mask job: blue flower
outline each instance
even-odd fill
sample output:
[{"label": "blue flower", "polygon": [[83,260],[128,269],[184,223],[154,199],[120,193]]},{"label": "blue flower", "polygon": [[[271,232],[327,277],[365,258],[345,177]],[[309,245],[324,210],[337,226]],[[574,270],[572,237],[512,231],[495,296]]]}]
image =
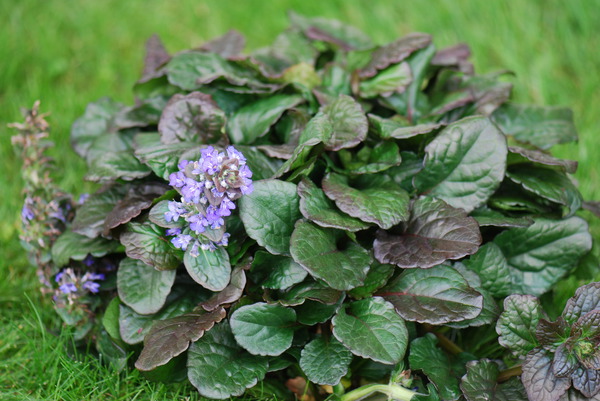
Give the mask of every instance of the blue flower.
[{"label": "blue flower", "polygon": [[183,234],[179,234],[172,239],[171,242],[175,247],[181,249],[185,251],[192,240],[192,236],[191,235]]},{"label": "blue flower", "polygon": [[170,228],[166,230],[166,235],[170,236],[174,236],[180,234],[181,232],[181,228]]},{"label": "blue flower", "polygon": [[168,222],[172,222],[170,221],[176,222],[179,218],[182,215],[187,213],[188,212],[184,205],[182,203],[174,201],[169,201],[168,203],[168,207],[169,211],[164,213],[165,220]]},{"label": "blue flower", "polygon": [[186,178],[185,174],[181,171],[177,171],[179,172],[171,173],[169,176],[169,185],[170,185],[176,188],[180,188],[184,186],[186,182]]},{"label": "blue flower", "polygon": [[77,288],[74,283],[66,283],[59,286],[60,291],[64,293],[64,294],[68,294],[72,293],[77,292]]},{"label": "blue flower", "polygon": [[34,213],[31,208],[30,208],[26,205],[24,205],[22,209],[22,211],[21,215],[23,223],[25,223],[28,221],[33,220],[35,216]]}]

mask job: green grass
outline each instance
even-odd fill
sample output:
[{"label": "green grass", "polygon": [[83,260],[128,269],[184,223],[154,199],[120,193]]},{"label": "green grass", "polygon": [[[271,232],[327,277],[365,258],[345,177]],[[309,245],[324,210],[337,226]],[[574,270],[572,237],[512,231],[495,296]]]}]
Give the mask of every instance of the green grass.
[{"label": "green grass", "polygon": [[[247,35],[249,50],[265,45],[287,25],[285,10],[293,9],[301,13],[337,18],[355,25],[367,32],[380,44],[412,31],[431,32],[438,47],[464,42],[472,46],[474,63],[479,73],[507,69],[514,72],[514,98],[520,102],[573,107],[581,138],[580,145],[562,145],[555,154],[581,161],[576,177],[586,198],[600,199],[599,171],[600,148],[597,144],[597,115],[600,109],[600,57],[598,37],[600,0],[565,1],[559,0],[515,1],[414,1],[283,0],[272,2],[261,0],[221,0],[217,1],[183,0],[168,2],[163,0],[123,1],[0,0],[0,161],[4,174],[0,175],[0,187],[4,196],[0,205],[0,255],[0,322],[3,334],[0,338],[0,394],[2,399],[87,400],[153,400],[194,398],[194,391],[188,385],[168,391],[164,386],[148,383],[134,371],[119,375],[93,359],[70,356],[65,350],[70,341],[67,335],[54,336],[47,330],[59,327],[50,305],[38,295],[36,277],[19,248],[17,237],[20,202],[19,164],[13,155],[5,123],[20,119],[19,109],[41,98],[43,110],[52,112],[53,137],[58,146],[52,152],[57,161],[56,178],[66,190],[78,193],[91,189],[80,182],[84,165],[69,149],[69,126],[90,101],[106,95],[127,103],[132,103],[131,87],[141,70],[144,40],[157,32],[172,52],[192,47],[233,27]],[[595,237],[600,238],[599,224],[593,223]]]}]

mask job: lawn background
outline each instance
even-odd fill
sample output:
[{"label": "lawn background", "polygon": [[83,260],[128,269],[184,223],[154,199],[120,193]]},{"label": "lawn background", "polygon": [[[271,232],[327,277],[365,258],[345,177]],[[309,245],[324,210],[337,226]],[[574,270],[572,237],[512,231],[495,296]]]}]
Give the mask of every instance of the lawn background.
[{"label": "lawn background", "polygon": [[[504,69],[515,72],[513,98],[519,102],[573,107],[581,139],[579,145],[565,145],[557,148],[555,155],[578,160],[580,164],[576,177],[586,199],[600,199],[600,144],[598,137],[600,107],[600,0],[439,1],[261,0],[178,1],[68,0],[0,0],[0,166],[0,190],[3,196],[0,209],[0,400],[172,400],[197,399],[189,386],[164,386],[147,382],[135,372],[120,375],[92,360],[77,360],[63,350],[70,341],[68,335],[56,335],[59,325],[49,304],[39,296],[33,268],[28,265],[17,243],[21,198],[19,176],[20,165],[11,148],[6,123],[20,120],[19,107],[31,106],[36,99],[42,100],[42,111],[51,111],[52,136],[57,145],[52,154],[57,160],[56,179],[65,190],[78,194],[94,189],[90,184],[80,185],[85,165],[69,148],[69,126],[84,111],[86,104],[106,95],[125,103],[132,103],[131,85],[137,80],[142,67],[144,41],[154,33],[159,34],[170,52],[187,49],[234,28],[247,36],[247,50],[267,45],[287,25],[286,10],[338,19],[353,24],[371,35],[376,43],[385,43],[412,31],[431,33],[438,48],[464,41],[471,46],[476,70],[481,73]],[[576,284],[573,279],[558,290],[557,299],[564,299]],[[600,224],[592,222],[594,237],[600,239]]]}]

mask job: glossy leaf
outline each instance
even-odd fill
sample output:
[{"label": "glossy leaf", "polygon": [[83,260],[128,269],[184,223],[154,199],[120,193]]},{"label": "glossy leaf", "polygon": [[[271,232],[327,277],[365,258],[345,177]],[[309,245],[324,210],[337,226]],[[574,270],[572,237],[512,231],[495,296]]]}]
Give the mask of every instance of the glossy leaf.
[{"label": "glossy leaf", "polygon": [[504,309],[496,325],[496,330],[499,335],[499,343],[513,352],[518,355],[524,355],[536,347],[538,344],[536,337],[536,329],[542,312],[539,300],[535,297],[528,295],[511,295],[504,300]]},{"label": "glossy leaf", "polygon": [[332,132],[330,136],[324,139],[325,147],[328,150],[332,150],[337,151],[344,148],[351,148],[357,145],[365,139],[368,129],[368,122],[361,106],[351,96],[341,95],[339,97],[321,109],[321,112],[331,124]]},{"label": "glossy leaf", "polygon": [[519,379],[513,378],[509,381],[504,383],[498,383],[497,380],[500,370],[498,364],[488,359],[481,359],[483,360],[467,362],[467,371],[466,375],[462,377],[460,387],[467,401],[527,401],[528,399],[523,386]]},{"label": "glossy leaf", "polygon": [[600,282],[595,282],[583,286],[577,289],[575,295],[568,300],[563,312],[562,315],[568,323],[572,324],[578,321],[581,317],[594,310],[600,310]]},{"label": "glossy leaf", "polygon": [[347,241],[347,245],[341,248],[337,244],[345,236],[343,231],[321,228],[307,221],[299,220],[292,235],[290,251],[293,259],[308,271],[310,275],[325,282],[334,289],[343,291],[351,289],[363,284],[371,262],[371,257],[367,251],[358,244],[352,241]]},{"label": "glossy leaf", "polygon": [[502,297],[510,295],[512,287],[510,272],[507,261],[499,247],[494,242],[489,242],[480,247],[478,251],[463,262],[468,268],[476,272],[480,278],[482,287],[493,294],[496,297]]},{"label": "glossy leaf", "polygon": [[281,116],[286,110],[296,106],[303,101],[302,97],[294,95],[285,95],[284,94],[267,97],[246,105],[235,112],[228,121],[227,128],[229,136],[234,144],[251,144],[261,137],[268,133],[270,128]]},{"label": "glossy leaf", "polygon": [[352,353],[342,344],[334,338],[327,339],[319,337],[307,344],[302,351],[299,363],[302,370],[306,375],[309,381],[322,385],[337,385],[342,377],[346,375],[349,365],[352,360]]},{"label": "glossy leaf", "polygon": [[191,251],[191,246],[186,251],[183,260],[184,265],[191,278],[203,287],[212,291],[222,291],[229,284],[231,275],[231,266],[229,260],[229,255],[223,247],[218,247],[214,251],[197,248],[198,256],[192,256]]},{"label": "glossy leaf", "polygon": [[151,370],[158,366],[164,365],[173,358],[187,350],[191,342],[197,341],[218,322],[225,318],[226,314],[224,308],[219,308],[211,312],[197,312],[193,311],[180,316],[156,322],[152,327],[144,340],[144,348],[141,353],[135,364],[137,369],[145,371]]},{"label": "glossy leaf", "polygon": [[503,179],[506,168],[507,144],[503,135],[489,119],[482,117],[469,117],[452,124],[442,130],[434,140],[427,145],[426,149],[425,168],[414,177],[414,185],[420,193],[440,198],[452,206],[463,209],[469,212],[485,203],[496,190]]},{"label": "glossy leaf", "polygon": [[452,322],[456,322],[477,317],[481,312],[483,304],[483,298],[481,294],[469,286],[465,278],[457,271],[449,266],[443,265],[427,269],[412,269],[406,270],[399,276],[378,292],[378,294],[391,302],[400,316],[407,320],[438,325]]},{"label": "glossy leaf", "polygon": [[248,235],[273,254],[289,255],[290,239],[296,220],[301,217],[299,209],[299,198],[296,191],[296,185],[278,180],[263,180],[254,183],[254,191],[250,194],[242,197],[239,202],[240,216]]},{"label": "glossy leaf", "polygon": [[332,320],[334,336],[350,350],[353,354],[379,362],[387,364],[395,364],[403,359],[408,343],[408,333],[403,319],[396,313],[392,304],[379,297],[373,297],[351,303],[340,309]]},{"label": "glossy leaf", "polygon": [[107,235],[111,230],[121,225],[125,224],[142,213],[142,211],[150,207],[153,203],[154,199],[164,194],[167,188],[165,185],[157,183],[144,183],[130,188],[124,198],[118,201],[105,217],[102,227],[103,229],[103,234]]},{"label": "glossy leaf", "polygon": [[577,161],[570,160],[558,159],[543,151],[515,146],[509,146],[509,162],[511,161],[514,163],[522,161],[527,161],[552,167],[557,167],[563,170],[567,173],[572,174],[576,172],[578,165]]},{"label": "glossy leaf", "polygon": [[543,149],[548,149],[554,145],[561,143],[571,142],[577,140],[577,133],[573,121],[573,115],[571,109],[556,107],[548,107],[525,105],[520,105],[507,103],[493,113],[492,118],[505,134],[514,136],[518,141],[529,143]]},{"label": "glossy leaf", "polygon": [[387,229],[408,219],[409,196],[399,185],[383,176],[371,176],[364,178],[360,189],[351,186],[346,177],[339,174],[330,173],[323,180],[323,189],[326,195],[335,202],[338,208],[349,215],[368,223],[376,223],[379,227]]},{"label": "glossy leaf", "polygon": [[283,290],[288,288],[295,284],[302,282],[307,277],[307,272],[297,263],[292,258],[285,256],[273,255],[267,252],[257,251],[254,256],[250,273],[250,275],[256,283],[261,283],[262,288],[276,289]]},{"label": "glossy leaf", "polygon": [[436,387],[442,399],[447,400],[457,400],[461,394],[458,379],[452,375],[449,358],[437,346],[437,340],[434,335],[430,333],[424,337],[416,338],[411,342],[410,347],[409,363],[412,370],[422,370],[423,372]]},{"label": "glossy leaf", "polygon": [[81,207],[78,208],[76,215],[72,223],[72,230],[76,233],[92,238],[96,237],[102,233],[105,220],[107,216],[115,206],[125,195],[127,187],[119,185],[115,185],[107,188],[104,188],[90,196]]},{"label": "glossy leaf", "polygon": [[402,93],[412,81],[412,74],[408,63],[404,62],[389,67],[371,78],[368,79],[361,82],[359,86],[360,95],[365,98],[370,98],[378,96],[388,96],[394,93]]},{"label": "glossy leaf", "polygon": [[525,228],[514,228],[507,230],[500,234],[494,239],[494,243],[500,248],[506,259],[511,272],[512,292],[536,295],[540,295],[548,290],[561,279],[561,277],[576,266],[577,261],[591,249],[591,237],[588,231],[587,223],[579,217],[572,217],[564,220],[552,220],[544,218],[537,218],[534,224]]},{"label": "glossy leaf", "polygon": [[174,270],[163,271],[159,271],[139,260],[125,258],[120,263],[117,272],[117,285],[119,296],[122,302],[130,307],[139,314],[152,314],[158,312],[163,306],[174,282],[176,273]]},{"label": "glossy leaf", "polygon": [[528,396],[531,401],[557,401],[567,390],[570,386],[571,382],[569,378],[559,378],[554,375],[551,368],[552,363],[552,359],[548,352],[542,349],[537,349],[528,354],[522,367],[523,371],[521,378]]},{"label": "glossy leaf", "polygon": [[390,263],[405,268],[411,268],[415,267],[428,268],[435,266],[449,259],[458,259],[476,252],[482,240],[478,225],[474,219],[466,216],[465,212],[450,206],[440,200],[431,198],[421,197],[414,201],[412,205],[410,216],[401,235],[393,235],[383,231],[378,232],[373,246],[377,260],[383,263]]},{"label": "glossy leaf", "polygon": [[277,304],[255,303],[254,304],[243,306],[238,309],[231,315],[230,320],[231,329],[237,343],[253,355],[274,356],[280,355],[289,348],[292,344],[294,329],[293,325],[296,320],[296,314],[294,310]]},{"label": "glossy leaf", "polygon": [[324,192],[308,179],[304,178],[298,185],[297,189],[300,200],[299,206],[301,212],[304,217],[322,227],[333,228],[354,232],[368,228],[369,224],[348,215],[337,209],[333,202],[326,197]]},{"label": "glossy leaf", "polygon": [[77,233],[67,230],[61,234],[51,248],[51,254],[53,262],[59,267],[67,265],[70,259],[80,261],[84,259],[89,254],[95,257],[101,257],[116,250],[119,245],[117,241],[112,241],[99,237],[93,239]]},{"label": "glossy leaf", "polygon": [[127,226],[127,231],[121,235],[120,240],[125,247],[125,252],[129,258],[140,260],[146,264],[152,266],[158,270],[171,270],[177,268],[181,262],[180,257],[170,243],[160,228],[149,222],[143,223],[138,223],[130,222]]},{"label": "glossy leaf", "polygon": [[192,344],[188,352],[188,378],[202,396],[217,399],[224,399],[234,396],[242,395],[246,389],[253,386],[264,378],[268,368],[268,359],[252,355],[243,350],[236,342],[228,323],[222,322],[209,331],[200,339]]},{"label": "glossy leaf", "polygon": [[394,64],[400,63],[415,51],[430,45],[432,39],[430,35],[419,33],[411,33],[395,41],[379,47],[372,53],[370,62],[358,73],[362,77],[372,77],[378,72]]}]

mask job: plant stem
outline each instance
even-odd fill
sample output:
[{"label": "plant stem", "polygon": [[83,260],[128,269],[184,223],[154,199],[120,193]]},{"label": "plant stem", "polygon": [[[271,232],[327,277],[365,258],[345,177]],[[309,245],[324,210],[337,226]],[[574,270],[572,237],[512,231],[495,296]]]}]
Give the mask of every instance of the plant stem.
[{"label": "plant stem", "polygon": [[337,395],[341,396],[345,393],[345,389],[341,382],[334,386],[333,387],[333,393]]},{"label": "plant stem", "polygon": [[419,394],[398,385],[371,384],[360,387],[345,394],[340,397],[340,401],[356,401],[371,395],[374,393],[378,392],[386,395],[397,401],[410,401],[414,395]]},{"label": "plant stem", "polygon": [[441,333],[433,332],[434,335],[438,338],[440,346],[447,351],[453,355],[457,355],[463,352],[464,352],[464,350]]},{"label": "plant stem", "polygon": [[504,370],[500,372],[497,378],[497,382],[503,382],[511,378],[511,377],[518,376],[522,374],[522,365],[517,365],[505,370]]}]

